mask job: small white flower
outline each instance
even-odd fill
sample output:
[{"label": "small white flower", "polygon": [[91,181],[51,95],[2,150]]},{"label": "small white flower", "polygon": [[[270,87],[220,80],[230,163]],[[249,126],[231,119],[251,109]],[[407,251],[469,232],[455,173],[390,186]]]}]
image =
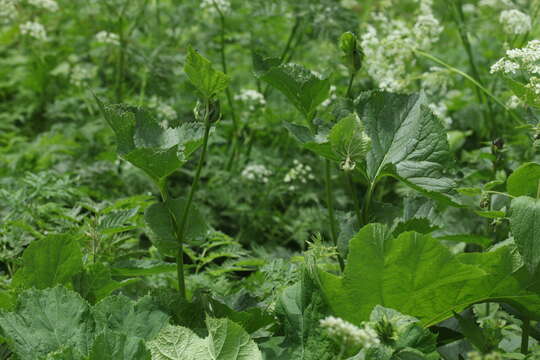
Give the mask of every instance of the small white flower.
[{"label": "small white flower", "polygon": [[269,178],[273,173],[262,164],[249,164],[243,169],[241,176],[246,179],[252,181],[260,182],[264,184],[268,183]]},{"label": "small white flower", "polygon": [[119,37],[117,34],[108,32],[106,31],[99,31],[95,36],[97,42],[105,44],[118,45],[120,44]]},{"label": "small white flower", "polygon": [[0,23],[10,21],[8,20],[12,20],[16,17],[17,13],[17,10],[16,5],[18,1],[19,0],[0,0]]},{"label": "small white flower", "polygon": [[254,111],[258,106],[263,106],[267,103],[263,95],[259,92],[255,90],[249,89],[244,89],[241,93],[235,96],[235,100],[238,100],[246,103],[249,105],[249,109],[250,111]]},{"label": "small white flower", "polygon": [[350,346],[360,346],[366,348],[372,347],[378,345],[380,342],[377,333],[373,328],[366,326],[360,328],[340,318],[330,316],[320,320],[320,326],[324,328],[329,336],[335,340]]},{"label": "small white flower", "polygon": [[512,95],[509,99],[506,104],[507,107],[511,109],[515,109],[521,106],[522,104],[521,100],[516,96],[514,95]]},{"label": "small white flower", "polygon": [[28,21],[28,22],[21,24],[20,27],[21,34],[29,36],[34,38],[37,40],[47,41],[47,34],[45,29],[43,25],[37,22]]},{"label": "small white flower", "polygon": [[504,31],[508,34],[515,35],[525,34],[531,30],[531,20],[530,16],[516,9],[509,10],[505,10],[501,12],[499,19],[500,22],[503,26]]},{"label": "small white flower", "polygon": [[475,5],[473,4],[467,3],[469,4],[463,4],[462,9],[465,14],[474,14],[477,10]]},{"label": "small white flower", "polygon": [[53,0],[27,0],[28,3],[36,7],[49,11],[54,12],[58,10],[59,8],[57,3]]},{"label": "small white flower", "polygon": [[[300,163],[296,158],[293,162],[294,166],[287,172],[283,179],[285,183],[299,182],[303,184],[307,183],[308,180],[313,180],[314,176],[312,173],[312,169],[309,165]],[[294,185],[289,185],[292,186]]]},{"label": "small white flower", "polygon": [[97,69],[94,65],[90,64],[77,64],[71,68],[70,81],[73,85],[78,87],[82,87],[88,84],[91,79],[95,77]]},{"label": "small white flower", "polygon": [[492,66],[490,70],[490,73],[502,72],[505,74],[514,74],[519,70],[520,66],[516,63],[512,61],[507,60],[503,58],[498,61],[494,64]]}]

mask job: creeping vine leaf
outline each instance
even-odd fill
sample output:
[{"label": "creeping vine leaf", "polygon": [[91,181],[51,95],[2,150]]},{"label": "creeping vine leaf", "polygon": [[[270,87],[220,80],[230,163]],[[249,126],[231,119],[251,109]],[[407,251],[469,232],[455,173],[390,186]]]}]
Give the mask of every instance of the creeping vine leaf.
[{"label": "creeping vine leaf", "polygon": [[156,339],[148,343],[150,349],[152,354],[152,360],[262,360],[262,356],[256,344],[242,328],[241,326],[227,319],[216,319],[208,318],[206,322],[209,335],[204,339],[199,337],[192,331],[187,328],[179,326],[169,326],[164,328],[160,333]]},{"label": "creeping vine leaf", "polygon": [[447,140],[447,136],[441,123],[427,106],[427,102],[424,94],[402,95],[379,91],[361,95],[357,101],[357,112],[366,127],[366,131],[371,139],[371,149],[367,157],[367,175],[373,185],[384,176],[392,176],[425,195],[455,205],[448,195],[454,186],[454,181],[444,175],[444,168],[448,164],[450,156]]},{"label": "creeping vine leaf", "polygon": [[536,199],[528,196],[521,196],[512,200],[511,207],[510,225],[518,249],[529,271],[533,274],[540,263],[540,199]]},{"label": "creeping vine leaf", "polygon": [[190,46],[188,49],[188,53],[184,67],[184,70],[192,84],[198,89],[205,99],[209,99],[213,97],[218,93],[226,89],[230,81],[229,76],[213,68],[211,62],[202,56]]},{"label": "creeping vine leaf", "polygon": [[81,248],[76,239],[69,235],[50,235],[38,241],[34,242],[24,251],[22,259],[23,267],[14,275],[13,284],[16,287],[29,288],[34,287],[40,289],[51,287],[59,284],[64,285],[70,283],[73,276],[82,270],[83,265]]}]

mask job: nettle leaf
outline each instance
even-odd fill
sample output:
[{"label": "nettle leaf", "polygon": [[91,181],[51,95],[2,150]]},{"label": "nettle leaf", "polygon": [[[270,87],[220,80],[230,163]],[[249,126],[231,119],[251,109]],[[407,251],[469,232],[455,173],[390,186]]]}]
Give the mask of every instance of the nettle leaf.
[{"label": "nettle leaf", "polygon": [[96,323],[96,329],[99,331],[113,331],[147,340],[153,339],[168,321],[169,316],[160,310],[150,297],[146,296],[135,302],[122,295],[108,297],[94,306],[93,311]]},{"label": "nettle leaf", "polygon": [[133,336],[128,336],[124,334],[108,330],[106,330],[98,335],[94,341],[90,354],[89,360],[151,360],[151,356],[150,352],[146,347],[143,339]]},{"label": "nettle leaf", "polygon": [[278,65],[266,63],[267,68],[257,69],[256,73],[259,78],[278,90],[287,97],[290,102],[307,118],[313,115],[316,109],[322,102],[328,98],[330,87],[330,81],[328,78],[324,79],[320,78],[310,71],[300,65],[291,63]]},{"label": "nettle leaf", "polygon": [[525,163],[517,169],[508,177],[507,184],[507,190],[509,194],[516,197],[523,196],[536,197],[540,186],[540,164],[534,163]]},{"label": "nettle leaf", "polygon": [[34,242],[24,251],[22,258],[23,267],[17,271],[13,279],[13,287],[29,288],[33,287],[42,289],[60,284],[65,285],[71,283],[72,277],[81,271],[83,266],[81,249],[76,239],[69,235],[51,235]]},{"label": "nettle leaf", "polygon": [[540,199],[536,199],[528,196],[521,196],[512,200],[511,205],[510,226],[518,249],[529,271],[533,274],[540,263]]},{"label": "nettle leaf", "polygon": [[369,151],[371,144],[371,140],[366,133],[363,125],[357,115],[354,113],[342,119],[332,128],[328,137],[333,151],[341,157],[342,161],[342,168],[345,170],[351,170],[355,168],[357,163],[363,163],[365,160],[365,154]]},{"label": "nettle leaf", "polygon": [[[175,256],[179,247],[178,241],[176,237],[176,233],[169,209],[171,209],[176,219],[176,224],[180,226],[180,220],[185,208],[186,198],[177,198],[169,200],[165,203],[155,203],[146,210],[145,215],[145,220],[155,236],[152,239],[156,247],[165,255]],[[208,226],[204,218],[197,208],[192,204],[188,217],[184,234],[184,240],[190,242],[200,242],[204,239],[208,231]]]},{"label": "nettle leaf", "polygon": [[370,311],[378,304],[418,318],[426,326],[433,325],[452,316],[453,311],[458,312],[475,303],[494,301],[505,302],[517,307],[532,318],[540,318],[540,283],[522,267],[516,266],[515,257],[509,247],[502,247],[492,252],[482,253],[469,253],[454,255],[436,239],[429,236],[410,232],[401,234],[395,239],[387,227],[379,224],[371,224],[366,226],[351,240],[346,268],[343,276],[339,277],[323,271],[319,271],[322,288],[326,298],[335,314],[346,320],[359,325],[368,319]]},{"label": "nettle leaf", "polygon": [[444,175],[444,169],[450,158],[446,132],[440,122],[427,106],[427,102],[424,94],[402,95],[378,91],[366,94],[357,101],[357,111],[365,126],[367,133],[371,139],[371,149],[367,157],[367,173],[371,182],[375,183],[384,176],[391,176],[397,178],[407,185],[429,197],[455,205],[448,195],[455,185],[454,181]]},{"label": "nettle leaf", "polygon": [[168,176],[178,169],[197,148],[201,145],[204,131],[204,125],[200,123],[185,123],[176,128],[164,128],[147,112],[143,108],[125,105],[106,105],[96,98],[104,117],[115,133],[117,141],[117,150],[120,156],[142,170],[155,181],[159,183],[164,178]]},{"label": "nettle leaf", "polygon": [[262,360],[262,356],[256,344],[242,328],[241,326],[227,319],[216,319],[208,318],[206,322],[209,335],[204,339],[199,337],[192,331],[185,327],[171,325],[163,329],[155,340],[147,343],[151,351],[153,360]]},{"label": "nettle leaf", "polygon": [[186,61],[184,66],[184,70],[192,84],[200,91],[204,98],[209,99],[213,97],[220,92],[226,89],[230,81],[229,76],[213,68],[211,62],[202,56],[190,46],[188,50]]},{"label": "nettle leaf", "polygon": [[72,347],[77,360],[88,354],[93,339],[94,327],[94,322],[89,304],[77,294],[62,287],[56,287],[43,290],[27,290],[19,296],[18,303],[14,312],[0,313],[0,326],[3,335],[9,342],[11,348],[21,360],[31,360],[42,359],[49,353]]}]

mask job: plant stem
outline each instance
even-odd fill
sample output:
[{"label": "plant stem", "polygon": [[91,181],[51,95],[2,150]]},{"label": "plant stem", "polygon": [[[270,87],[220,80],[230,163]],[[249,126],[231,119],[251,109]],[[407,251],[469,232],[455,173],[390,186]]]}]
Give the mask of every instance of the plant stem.
[{"label": "plant stem", "polygon": [[117,103],[121,103],[123,99],[123,82],[125,62],[125,52],[126,42],[125,35],[123,29],[123,13],[118,20],[118,26],[119,44],[119,52],[117,61],[116,78],[115,80],[116,100]]},{"label": "plant stem", "polygon": [[522,328],[521,347],[520,349],[522,354],[526,355],[528,352],[529,339],[530,321],[527,317],[521,320],[523,321]]},{"label": "plant stem", "polygon": [[359,226],[361,226],[362,222],[362,216],[360,203],[354,187],[354,185],[351,174],[350,172],[346,172],[346,176],[348,184],[349,189],[350,187],[351,197],[352,195],[355,211]]},{"label": "plant stem", "polygon": [[209,100],[206,100],[205,111],[205,117],[204,119],[205,127],[201,154],[198,163],[195,174],[181,218],[178,228],[177,237],[179,243],[179,247],[177,255],[177,265],[178,285],[180,294],[185,300],[186,294],[183,264],[183,247],[185,228],[194,194],[196,192],[200,178],[201,171],[205,161],[208,144],[209,134],[211,126],[209,113],[210,109]]},{"label": "plant stem", "polygon": [[356,74],[357,73],[353,72],[350,74],[348,86],[346,94],[347,97],[352,99],[352,88],[353,84]]},{"label": "plant stem", "polygon": [[[330,170],[330,160],[326,159],[325,162],[325,183],[327,202],[328,213],[330,225],[332,240],[335,247],[337,248],[338,245],[337,240],[338,239],[336,222],[335,217],[333,203],[331,187]],[[344,268],[344,263],[342,258],[338,251],[338,259],[340,266],[341,272]]]},{"label": "plant stem", "polygon": [[371,184],[369,185],[365,196],[362,214],[362,218],[363,222],[359,225],[367,225],[369,222],[369,210],[373,193],[374,185],[373,183],[369,183]]}]

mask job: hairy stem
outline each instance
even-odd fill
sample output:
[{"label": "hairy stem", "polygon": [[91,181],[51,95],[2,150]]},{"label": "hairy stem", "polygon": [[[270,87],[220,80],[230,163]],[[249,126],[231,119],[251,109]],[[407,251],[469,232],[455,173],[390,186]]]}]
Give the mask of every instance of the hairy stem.
[{"label": "hairy stem", "polygon": [[346,175],[347,180],[353,200],[355,211],[356,216],[358,221],[358,224],[361,225],[362,223],[362,215],[360,203],[354,187],[352,176],[350,172],[347,172]]},{"label": "hairy stem", "polygon": [[529,336],[530,324],[530,320],[526,318],[523,319],[522,330],[521,345],[520,349],[521,353],[525,355],[528,354]]},{"label": "hairy stem", "polygon": [[[330,173],[330,160],[326,159],[325,162],[325,183],[327,203],[328,213],[330,225],[332,240],[335,247],[337,248],[338,244],[337,240],[338,240],[336,220],[335,218],[333,202],[332,195]],[[344,268],[344,263],[342,257],[338,254],[338,259],[340,266],[341,272]]]}]

